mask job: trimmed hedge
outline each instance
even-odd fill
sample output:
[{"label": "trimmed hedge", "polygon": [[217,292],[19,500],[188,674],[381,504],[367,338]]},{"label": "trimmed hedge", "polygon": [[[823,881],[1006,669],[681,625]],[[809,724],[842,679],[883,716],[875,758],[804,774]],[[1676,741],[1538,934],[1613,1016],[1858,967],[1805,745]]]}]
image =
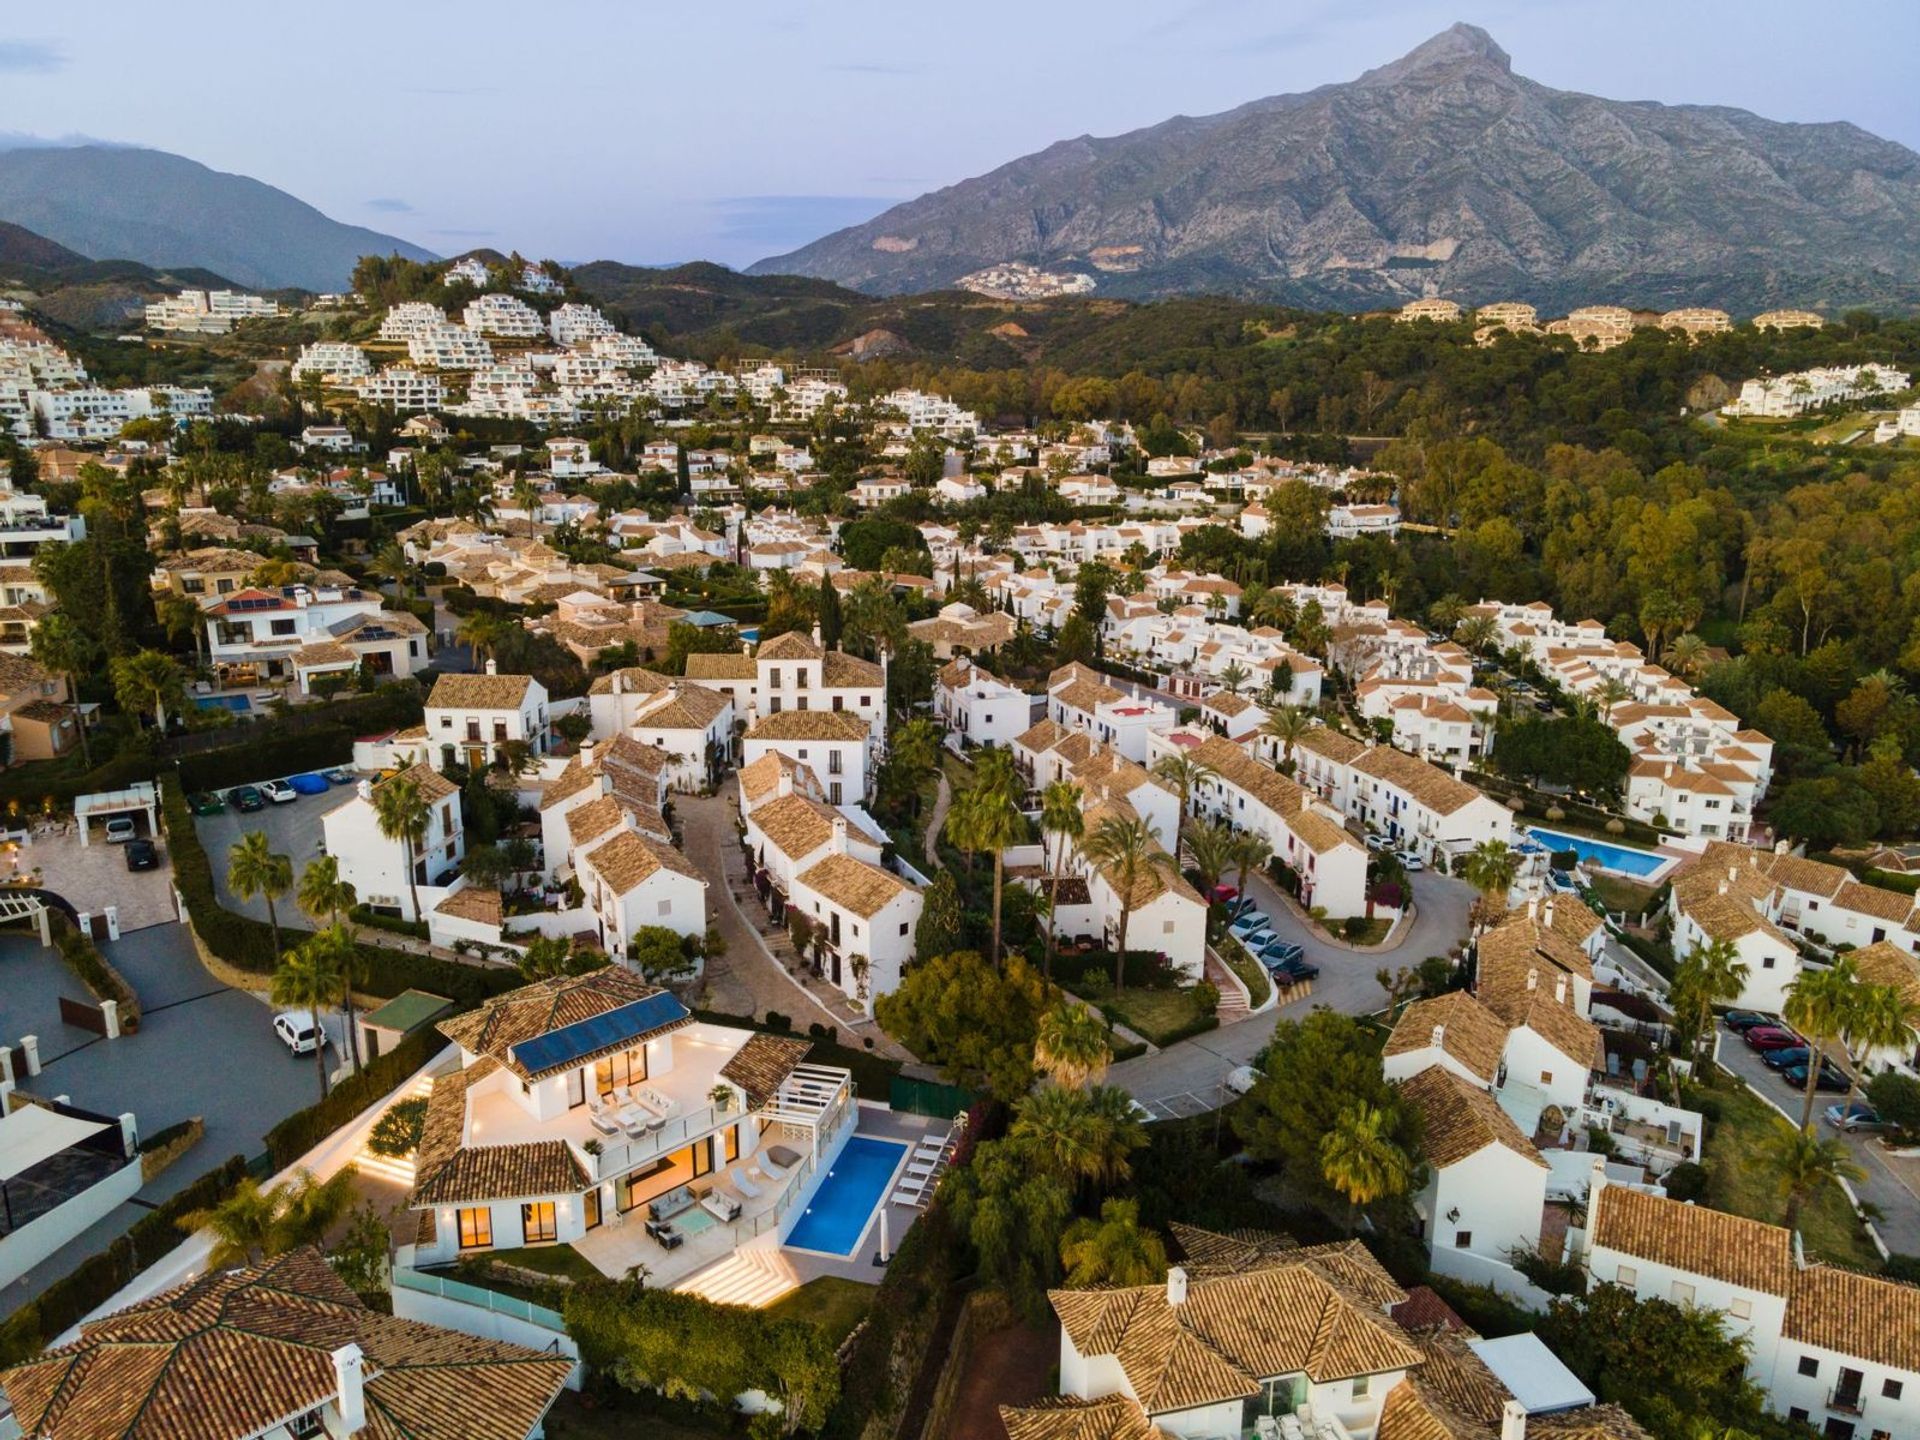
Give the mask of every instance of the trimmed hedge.
[{"label": "trimmed hedge", "polygon": [[[266,977],[278,967],[270,925],[221,907],[214,889],[212,863],[199,839],[180,785],[168,783],[162,785],[162,812],[174,864],[175,882],[185,899],[196,934],[219,959],[238,969]],[[482,968],[360,942],[356,945],[361,971],[355,989],[387,999],[413,987],[446,997],[465,1009],[524,983],[517,970],[500,967]],[[281,930],[282,945],[298,944],[309,932],[283,924]]]},{"label": "trimmed hedge", "polygon": [[821,1440],[859,1440],[866,1435],[895,1433],[924,1365],[940,1366],[946,1357],[930,1344],[943,1310],[962,1275],[964,1243],[950,1221],[945,1207],[937,1200],[904,1235],[876,1291],[865,1321],[852,1339],[843,1364],[841,1392],[819,1432]]},{"label": "trimmed hedge", "polygon": [[286,1118],[269,1130],[265,1139],[274,1172],[288,1167],[330,1134],[351,1122],[431,1059],[447,1042],[435,1030],[427,1029],[412,1033],[393,1050],[372,1060],[362,1070],[335,1086],[325,1099]]},{"label": "trimmed hedge", "polygon": [[280,736],[182,758],[178,763],[179,782],[190,791],[221,789],[233,785],[281,777],[345,764],[351,760],[355,733],[344,726],[326,724],[296,735]]},{"label": "trimmed hedge", "polygon": [[106,960],[90,937],[78,929],[62,911],[50,910],[48,917],[62,958],[97,1001],[113,1000],[117,1003],[120,1030],[124,1035],[139,1031],[142,1015],[139,998],[128,981]]},{"label": "trimmed hedge", "polygon": [[223,1199],[246,1173],[245,1158],[235,1155],[136,1221],[126,1232],[0,1324],[0,1366],[10,1366],[28,1359],[189,1238],[177,1222],[191,1212],[213,1206]]}]

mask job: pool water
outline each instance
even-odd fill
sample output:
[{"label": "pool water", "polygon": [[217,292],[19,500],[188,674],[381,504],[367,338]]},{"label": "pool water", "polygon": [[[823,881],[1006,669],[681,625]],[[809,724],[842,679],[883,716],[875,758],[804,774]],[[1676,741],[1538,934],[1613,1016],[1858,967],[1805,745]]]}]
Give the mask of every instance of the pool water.
[{"label": "pool water", "polygon": [[882,1203],[908,1146],[903,1143],[856,1135],[847,1141],[812,1200],[783,1242],[788,1246],[836,1256],[849,1256],[856,1250],[878,1204]]},{"label": "pool water", "polygon": [[1554,853],[1572,851],[1583,861],[1604,869],[1627,875],[1645,877],[1653,874],[1670,864],[1670,857],[1534,827],[1528,832]]},{"label": "pool water", "polygon": [[237,714],[247,713],[251,708],[249,699],[243,695],[195,696],[196,707],[205,710],[224,709]]}]

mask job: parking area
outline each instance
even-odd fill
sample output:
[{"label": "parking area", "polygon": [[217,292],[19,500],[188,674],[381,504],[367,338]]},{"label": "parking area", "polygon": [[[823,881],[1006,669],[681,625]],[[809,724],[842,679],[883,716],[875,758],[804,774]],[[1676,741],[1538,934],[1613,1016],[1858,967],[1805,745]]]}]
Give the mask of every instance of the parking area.
[{"label": "parking area", "polygon": [[[107,842],[101,824],[94,825],[89,846],[81,846],[78,830],[72,825],[37,833],[11,855],[13,873],[22,874],[38,869],[40,885],[66,899],[77,911],[98,913],[108,904],[116,906],[122,933],[171,922],[177,918],[173,901],[171,867],[164,842],[155,841],[160,865],[153,870],[129,871],[126,845]],[[146,828],[144,818],[137,827],[144,836]]]},{"label": "parking area", "polygon": [[[268,918],[264,897],[243,900],[230,893],[226,880],[227,855],[230,847],[249,831],[265,831],[274,852],[290,856],[296,878],[306,863],[320,853],[323,839],[322,818],[328,812],[352,798],[354,791],[349,787],[337,787],[324,794],[303,795],[289,804],[269,804],[254,813],[241,813],[228,804],[220,813],[195,817],[196,828],[210,860],[218,896],[222,906],[263,921]],[[276,902],[284,915],[291,913],[291,896]]]},{"label": "parking area", "polygon": [[201,967],[186,928],[171,923],[132,933],[102,948],[140,996],[144,1012],[140,1032],[110,1042],[60,1021],[58,996],[86,999],[86,993],[52,950],[43,950],[32,937],[0,935],[0,1036],[13,1044],[25,1033],[39,1036],[43,1074],[23,1083],[36,1094],[68,1096],[75,1105],[110,1116],[132,1110],[144,1135],[198,1115],[206,1124],[204,1140],[114,1213],[0,1294],[0,1314],[6,1313],[120,1234],[150,1207],[234,1154],[259,1155],[267,1129],[319,1097],[312,1058],[295,1058],[273,1034],[270,1008],[259,997],[220,985]]}]

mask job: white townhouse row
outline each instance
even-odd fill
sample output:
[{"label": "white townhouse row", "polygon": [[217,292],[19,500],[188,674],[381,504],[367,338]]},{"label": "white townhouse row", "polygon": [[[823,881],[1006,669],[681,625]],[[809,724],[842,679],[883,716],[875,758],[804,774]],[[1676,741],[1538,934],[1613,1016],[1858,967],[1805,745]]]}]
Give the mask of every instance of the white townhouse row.
[{"label": "white townhouse row", "polygon": [[[615,326],[596,307],[576,302],[569,302],[556,307],[547,319],[547,332],[556,344],[570,347],[588,345],[599,340],[614,338],[617,334]],[[650,347],[646,347],[646,359],[634,358],[632,364],[652,364],[654,359]]]},{"label": "white townhouse row", "polygon": [[1722,413],[1735,417],[1790,418],[1830,404],[1863,400],[1869,401],[1909,389],[1912,383],[1909,374],[1878,363],[1851,366],[1821,367],[1774,377],[1745,380],[1737,397],[1722,407]]},{"label": "white townhouse row", "polygon": [[517,297],[498,293],[488,293],[478,297],[464,307],[462,319],[465,328],[475,333],[510,340],[533,340],[545,336],[546,326],[538,312]]},{"label": "white townhouse row", "polygon": [[283,313],[281,307],[271,299],[225,290],[206,291],[184,290],[172,297],[150,303],[144,308],[147,328],[177,333],[225,334],[244,319],[275,317]]},{"label": "white townhouse row", "polygon": [[831,410],[846,403],[849,394],[848,387],[841,382],[815,377],[809,377],[791,381],[771,399],[770,417],[777,422],[807,422],[824,410]]},{"label": "white townhouse row", "polygon": [[1178,721],[1178,711],[1152,697],[1139,697],[1108,684],[1105,676],[1077,661],[1056,670],[1048,678],[1045,707],[1047,717],[1067,730],[1077,730],[1105,745],[1111,745],[1125,758],[1139,764],[1147,759],[1150,734],[1170,732]]},{"label": "white townhouse row", "polygon": [[1317,707],[1325,674],[1320,662],[1293,649],[1278,629],[1265,625],[1249,628],[1222,622],[1189,605],[1166,614],[1134,597],[1111,597],[1104,627],[1110,652],[1130,656],[1145,667],[1166,673],[1165,689],[1186,698],[1201,698],[1238,679],[1239,688],[1274,704]]},{"label": "white townhouse row", "polygon": [[290,368],[291,379],[297,384],[310,378],[317,378],[328,384],[345,385],[372,378],[374,371],[366,352],[358,345],[341,342],[316,342],[304,346]]},{"label": "white townhouse row", "polygon": [[1589,1285],[1616,1284],[1644,1301],[1657,1300],[1714,1311],[1727,1335],[1745,1342],[1747,1377],[1764,1392],[1769,1410],[1839,1440],[1883,1440],[1920,1434],[1920,1287],[1857,1271],[1806,1261],[1798,1232],[1613,1183],[1596,1160],[1589,1194],[1583,1253]]},{"label": "white townhouse row", "polygon": [[461,325],[441,324],[413,332],[407,338],[409,358],[413,365],[432,369],[475,370],[492,365],[494,360],[492,347],[484,337]]},{"label": "white townhouse row", "polygon": [[1354,539],[1369,536],[1383,536],[1390,539],[1398,537],[1401,521],[1399,506],[1388,503],[1348,503],[1334,505],[1329,509],[1325,523],[1326,532],[1331,539]]},{"label": "white townhouse row", "polygon": [[390,366],[354,383],[353,388],[359,400],[371,405],[389,407],[398,412],[429,412],[444,409],[447,399],[446,386],[439,376],[404,366]]},{"label": "white townhouse row", "polygon": [[378,331],[378,338],[385,342],[405,342],[416,336],[448,327],[450,323],[445,312],[438,307],[425,302],[411,301],[401,303],[390,308],[382,318]]},{"label": "white townhouse row", "polygon": [[909,388],[899,388],[873,402],[873,408],[897,413],[912,431],[930,430],[948,438],[972,438],[981,432],[977,414],[962,408],[949,398]]},{"label": "white townhouse row", "polygon": [[[1383,835],[1396,850],[1410,850],[1430,864],[1437,860],[1456,861],[1484,842],[1513,840],[1513,813],[1478,789],[1431,764],[1388,745],[1367,744],[1323,727],[1316,727],[1293,746],[1294,779],[1367,831]],[[1259,743],[1266,756],[1284,761],[1279,740],[1262,734]]]},{"label": "white townhouse row", "polygon": [[960,655],[937,673],[933,701],[933,716],[965,744],[987,747],[1008,747],[1030,728],[1035,698],[973,663],[969,656]]},{"label": "white townhouse row", "polygon": [[1421,759],[1458,768],[1477,762],[1488,751],[1499,706],[1497,694],[1475,683],[1468,652],[1451,642],[1430,646],[1423,635],[1421,648],[1390,647],[1384,650],[1354,688],[1357,707],[1364,720],[1389,726],[1391,744]]},{"label": "white townhouse row", "polygon": [[109,389],[90,386],[76,389],[34,390],[26,397],[37,429],[47,438],[58,441],[98,441],[116,439],[124,425],[138,419],[165,419],[177,422],[214,415],[214,398],[210,389],[162,386]]}]

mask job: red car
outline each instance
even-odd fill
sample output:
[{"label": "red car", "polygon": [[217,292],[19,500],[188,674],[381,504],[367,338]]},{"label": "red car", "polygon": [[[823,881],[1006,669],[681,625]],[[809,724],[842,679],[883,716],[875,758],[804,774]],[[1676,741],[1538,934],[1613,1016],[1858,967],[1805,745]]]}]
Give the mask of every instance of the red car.
[{"label": "red car", "polygon": [[1750,1029],[1743,1038],[1748,1046],[1757,1051],[1767,1051],[1797,1047],[1806,1043],[1797,1034],[1784,1028],[1763,1026]]}]

